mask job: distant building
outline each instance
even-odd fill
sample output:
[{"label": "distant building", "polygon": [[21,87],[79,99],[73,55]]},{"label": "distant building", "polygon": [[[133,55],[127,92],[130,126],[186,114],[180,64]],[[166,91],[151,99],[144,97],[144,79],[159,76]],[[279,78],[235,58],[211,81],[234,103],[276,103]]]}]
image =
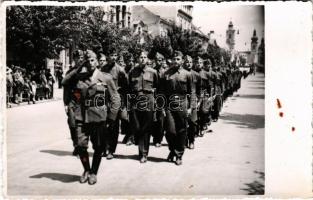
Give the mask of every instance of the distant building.
[{"label": "distant building", "polygon": [[131,8],[130,6],[122,5],[104,5],[106,6],[102,6],[102,10],[103,10],[105,14],[104,15],[103,20],[108,22],[117,24],[118,26],[122,28],[126,27],[130,28],[131,26],[132,19],[131,18]]},{"label": "distant building", "polygon": [[255,63],[257,62],[257,58],[258,44],[258,38],[256,34],[256,30],[254,30],[253,33],[253,35],[251,39],[251,45],[250,54],[249,58],[248,63],[253,64],[251,63]]},{"label": "distant building", "polygon": [[192,26],[192,21],[193,17],[192,16],[193,10],[193,6],[189,5],[182,5],[178,6],[172,5],[160,6],[150,5],[146,5],[145,7],[152,12],[157,15],[166,20],[174,22],[176,25],[182,27],[182,29],[187,30],[191,30]]},{"label": "distant building", "polygon": [[[140,6],[132,6],[132,11],[133,27],[131,28],[135,28],[135,23],[141,21],[147,26],[147,30],[153,37],[158,36],[166,36],[168,32],[171,28],[171,25],[175,23],[174,22],[164,18],[159,15],[158,15],[146,8],[146,6],[138,5]],[[163,6],[166,7],[168,6]]]},{"label": "distant building", "polygon": [[230,21],[228,27],[228,29],[226,31],[226,44],[227,44],[230,51],[233,51],[235,46],[235,31],[232,21]]}]

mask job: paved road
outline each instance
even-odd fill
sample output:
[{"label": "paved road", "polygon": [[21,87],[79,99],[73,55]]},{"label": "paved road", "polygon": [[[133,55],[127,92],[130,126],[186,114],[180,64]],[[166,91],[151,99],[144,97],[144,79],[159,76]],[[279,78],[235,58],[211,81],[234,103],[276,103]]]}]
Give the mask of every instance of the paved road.
[{"label": "paved road", "polygon": [[109,161],[103,159],[99,171],[97,185],[80,184],[78,180],[83,170],[79,160],[75,157],[71,156],[72,146],[66,121],[66,117],[61,101],[55,101],[39,104],[12,108],[7,111],[7,187],[8,195],[70,195],[74,196],[89,195],[147,195],[232,195],[254,193],[261,192],[264,182],[261,177],[264,170],[264,75],[258,74],[242,81],[242,88],[230,98],[225,104],[219,121],[212,124],[213,133],[206,133],[204,137],[196,139],[195,150],[186,150],[181,167],[165,161],[168,154],[167,144],[164,140],[161,148],[152,147],[147,164],[140,164],[137,157],[137,147],[119,144],[116,152],[117,158]]}]

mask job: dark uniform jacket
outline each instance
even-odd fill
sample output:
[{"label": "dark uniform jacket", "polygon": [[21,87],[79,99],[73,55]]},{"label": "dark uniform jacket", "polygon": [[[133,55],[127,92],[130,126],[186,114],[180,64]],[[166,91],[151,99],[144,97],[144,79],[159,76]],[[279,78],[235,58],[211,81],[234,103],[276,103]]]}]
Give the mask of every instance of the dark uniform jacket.
[{"label": "dark uniform jacket", "polygon": [[[164,74],[161,88],[162,94],[164,94],[166,98],[167,102],[167,108],[169,109],[173,109],[172,106],[177,103],[177,109],[179,110],[186,111],[187,108],[196,108],[196,104],[195,89],[193,82],[193,78],[192,73],[188,71],[181,67],[179,69],[171,68],[167,69]],[[187,98],[188,102],[185,102],[186,98],[186,94],[190,96]]]},{"label": "dark uniform jacket", "polygon": [[[132,108],[136,108],[133,106],[141,106],[139,102],[137,101],[141,101],[143,103],[147,103],[146,109],[150,111],[153,111],[155,106],[154,103],[154,94],[157,93],[158,87],[158,76],[156,70],[150,67],[146,66],[142,67],[138,65],[133,68],[129,73],[129,93],[134,96],[130,100],[131,109]],[[145,101],[142,100],[144,99],[138,98],[141,96],[145,96]]]},{"label": "dark uniform jacket", "polygon": [[121,101],[112,77],[110,74],[104,73],[96,69],[93,72],[86,76],[79,73],[78,68],[71,72],[63,79],[62,84],[65,86],[73,81],[77,84],[76,85],[73,93],[75,100],[78,104],[74,111],[75,119],[82,122],[87,123],[106,121],[108,119],[115,120],[118,112],[120,108]]}]

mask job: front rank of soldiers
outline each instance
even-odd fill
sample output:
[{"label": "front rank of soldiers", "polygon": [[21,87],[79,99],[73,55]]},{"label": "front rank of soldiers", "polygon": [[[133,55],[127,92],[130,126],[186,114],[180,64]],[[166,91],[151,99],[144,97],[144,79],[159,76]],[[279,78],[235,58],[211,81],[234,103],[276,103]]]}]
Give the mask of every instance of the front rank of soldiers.
[{"label": "front rank of soldiers", "polygon": [[[152,135],[154,147],[160,147],[165,136],[169,150],[167,161],[173,162],[177,165],[182,165],[185,148],[194,149],[197,137],[203,137],[205,132],[213,132],[209,129],[210,123],[218,120],[221,109],[227,98],[239,89],[242,75],[238,67],[223,62],[217,66],[217,61],[205,54],[193,56],[185,55],[179,51],[174,51],[173,57],[167,57],[159,52],[153,53],[145,51],[140,52],[137,63],[135,57],[129,52],[121,54],[114,49],[107,56],[101,52],[96,53],[90,50],[85,51],[77,50],[74,54],[74,65],[66,74],[62,82],[64,86],[64,103],[68,117],[68,122],[74,149],[73,155],[79,155],[84,171],[80,179],[81,183],[95,184],[97,180],[97,175],[102,156],[106,156],[108,160],[114,158],[120,131],[124,136],[123,143],[127,145],[138,144],[138,159],[142,164],[148,161],[149,148]],[[90,138],[94,152],[91,166],[87,150]],[[214,131],[218,134],[218,130]]]}]

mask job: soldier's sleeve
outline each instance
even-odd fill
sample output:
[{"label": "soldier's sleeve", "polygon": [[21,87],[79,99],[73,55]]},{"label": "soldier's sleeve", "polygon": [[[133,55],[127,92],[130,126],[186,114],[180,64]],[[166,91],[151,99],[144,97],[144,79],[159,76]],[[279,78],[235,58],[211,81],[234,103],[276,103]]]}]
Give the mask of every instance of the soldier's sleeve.
[{"label": "soldier's sleeve", "polygon": [[153,77],[154,75],[153,80],[154,78],[153,83],[153,88],[155,89],[155,93],[158,93],[159,89],[159,79],[157,75],[157,72],[154,72]]},{"label": "soldier's sleeve", "polygon": [[107,84],[109,95],[110,96],[109,101],[109,106],[110,106],[108,110],[108,118],[112,120],[116,120],[118,112],[121,106],[121,99],[116,87],[112,78],[110,78],[109,80],[108,78]]},{"label": "soldier's sleeve", "polygon": [[66,74],[64,78],[63,78],[61,83],[64,87],[65,86],[72,83],[72,81],[76,79],[76,76],[78,72],[78,68],[76,69],[75,69]]},{"label": "soldier's sleeve", "polygon": [[189,74],[188,72],[187,77],[187,91],[190,96],[189,103],[190,108],[194,109],[195,108],[197,107],[196,97],[195,90],[195,85],[193,81],[193,78],[190,72]]}]

